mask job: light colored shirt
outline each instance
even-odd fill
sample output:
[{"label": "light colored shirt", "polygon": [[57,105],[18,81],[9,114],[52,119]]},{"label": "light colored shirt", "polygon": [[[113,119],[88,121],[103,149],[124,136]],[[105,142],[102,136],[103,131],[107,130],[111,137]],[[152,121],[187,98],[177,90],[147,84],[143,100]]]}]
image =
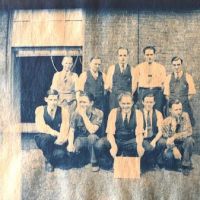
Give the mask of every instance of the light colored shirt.
[{"label": "light colored shirt", "polygon": [[56,90],[60,93],[69,93],[77,91],[78,77],[79,76],[75,73],[71,72],[66,74],[66,72],[64,71],[59,71],[61,72],[56,72],[53,77],[51,88],[51,89],[55,89]]},{"label": "light colored shirt", "polygon": [[[42,106],[40,106],[36,108],[35,113],[35,120],[36,126],[38,131],[42,133],[51,134],[53,135],[58,133],[57,131],[53,129],[48,125],[45,123],[44,116],[44,108],[46,107]],[[63,111],[65,110],[61,110],[62,119],[62,123],[60,128],[60,132],[66,131],[66,129],[65,125],[66,125],[65,121],[66,117],[67,119],[66,114],[68,114]],[[51,113],[48,108],[47,106],[47,111],[52,118],[53,119],[55,117],[56,109],[54,112],[54,116],[52,115],[51,114]]]},{"label": "light colored shirt", "polygon": [[[78,87],[77,85],[78,90],[83,91],[84,91],[85,84],[87,79],[87,72],[83,72],[79,77],[78,82]],[[95,80],[96,79],[98,78],[98,73],[99,72],[95,73],[91,70],[90,71],[91,73]],[[105,84],[106,78],[106,77],[104,73],[102,73],[102,77]]]},{"label": "light colored shirt", "polygon": [[166,78],[166,71],[164,66],[156,62],[153,62],[150,66],[147,62],[143,62],[135,67],[134,70],[134,76],[133,89],[134,91],[139,87],[149,88],[160,87],[162,88],[165,80]]},{"label": "light colored shirt", "polygon": [[[114,135],[116,131],[116,127],[115,125],[116,121],[117,113],[118,108],[113,108],[115,109],[112,109],[108,117],[106,132],[109,135],[110,134]],[[136,120],[137,124],[136,128],[135,133],[136,136],[143,133],[143,116],[141,111],[139,110],[135,110],[136,114]],[[122,117],[124,121],[125,118],[125,114],[122,113]],[[128,119],[129,120],[130,118],[130,114],[129,112]]]},{"label": "light colored shirt", "polygon": [[[108,69],[106,76],[105,89],[110,90],[108,91],[112,91],[113,77],[115,70],[115,65],[111,65]],[[131,67],[132,85],[133,83],[133,77],[134,79],[133,72],[133,67]],[[124,70],[126,70],[127,64],[124,65]],[[120,64],[120,71],[123,72],[123,70]]]},{"label": "light colored shirt", "polygon": [[[196,94],[195,84],[194,83],[193,79],[191,75],[187,73],[185,73],[187,84],[188,82],[188,95],[192,95]],[[169,74],[166,78],[164,85],[164,95],[169,96],[170,96],[170,85],[171,75],[173,74]],[[180,73],[179,77],[180,79],[183,74],[183,71],[182,73]],[[175,74],[175,78],[177,78],[176,76]]]},{"label": "light colored shirt", "polygon": [[[158,133],[160,131],[163,123],[163,117],[161,112],[157,110],[155,110],[157,119],[157,121]],[[144,116],[145,119],[144,119],[147,125],[147,119],[148,111],[144,109],[143,108]],[[150,111],[150,115],[151,127],[153,124],[153,120],[152,122],[153,118],[153,110]],[[147,135],[147,127],[146,125],[146,130],[144,130],[146,137]]]}]

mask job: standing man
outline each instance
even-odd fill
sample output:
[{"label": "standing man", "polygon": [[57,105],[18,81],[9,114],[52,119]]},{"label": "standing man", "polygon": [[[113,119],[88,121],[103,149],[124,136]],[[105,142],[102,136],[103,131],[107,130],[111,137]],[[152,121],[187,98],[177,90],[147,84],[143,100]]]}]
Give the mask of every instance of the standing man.
[{"label": "standing man", "polygon": [[105,102],[104,95],[105,76],[105,74],[100,71],[101,61],[100,57],[93,57],[90,59],[90,63],[89,65],[90,69],[87,71],[82,73],[79,78],[79,87],[78,87],[80,91],[84,91],[93,95],[94,97],[94,107],[104,111]]},{"label": "standing man", "polygon": [[159,153],[159,150],[156,145],[158,140],[162,137],[162,132],[161,130],[163,121],[163,117],[160,111],[159,111],[154,108],[155,102],[154,94],[150,93],[144,96],[142,101],[143,107],[141,110],[143,115],[144,131],[144,135],[143,146],[145,150],[145,153],[142,159],[144,162],[144,164],[150,164],[151,166],[155,166],[158,153]]},{"label": "standing man", "polygon": [[183,66],[182,68],[183,61],[181,58],[176,56],[177,57],[173,57],[171,61],[173,68],[173,73],[167,76],[165,83],[164,92],[164,94],[167,100],[169,101],[173,100],[178,99],[181,101],[183,107],[183,111],[188,113],[189,115],[192,126],[196,125],[195,124],[195,119],[194,119],[192,110],[189,102],[192,97],[192,96],[196,94],[196,91],[193,79],[191,75],[186,72],[183,72]]},{"label": "standing man", "polygon": [[118,101],[118,96],[123,92],[132,92],[132,85],[133,73],[133,69],[128,63],[128,55],[129,53],[127,48],[120,47],[118,50],[118,63],[109,67],[108,70],[106,78],[106,84],[105,88],[110,92],[109,103],[110,110],[119,106]]},{"label": "standing man", "polygon": [[178,170],[181,164],[183,174],[185,175],[189,175],[192,165],[191,159],[193,146],[194,146],[194,141],[192,137],[192,128],[189,117],[188,113],[184,112],[183,113],[182,104],[179,100],[173,100],[169,102],[170,116],[165,119],[162,126],[162,131],[163,135],[161,139],[159,140],[158,145],[162,149],[161,153],[164,155],[159,158],[161,158],[160,163],[162,163],[168,167],[177,168]]},{"label": "standing man", "polygon": [[127,92],[125,92],[118,96],[119,106],[120,107],[112,109],[109,115],[108,119],[106,132],[107,134],[107,138],[111,146],[107,145],[108,149],[109,147],[110,149],[110,153],[114,159],[115,156],[142,156],[144,152],[144,149],[142,145],[143,139],[143,119],[141,111],[137,110],[133,107],[133,102],[131,93]]},{"label": "standing man", "polygon": [[90,162],[92,166],[92,171],[94,172],[99,171],[98,161],[97,150],[98,152],[97,145],[99,138],[97,135],[98,130],[101,125],[103,118],[103,112],[93,107],[94,99],[93,95],[84,92],[80,92],[78,100],[79,101],[78,105],[77,110],[73,113],[70,125],[69,135],[68,142],[67,150],[70,152],[77,152],[77,153],[83,150],[84,149],[88,149],[90,154]]},{"label": "standing man", "polygon": [[68,112],[68,115],[65,116],[69,119],[67,119],[67,123],[68,127],[70,122],[71,114],[76,108],[77,103],[76,102],[76,95],[78,80],[78,76],[77,74],[72,72],[73,60],[74,59],[70,56],[66,56],[65,58],[64,56],[62,62],[63,70],[54,74],[52,82],[51,89],[57,90],[59,94],[59,105]]},{"label": "standing man", "polygon": [[63,110],[58,106],[59,96],[57,91],[55,90],[48,90],[47,93],[46,97],[44,98],[47,105],[37,107],[35,113],[35,121],[37,128],[40,133],[40,134],[36,135],[35,138],[36,143],[39,149],[41,149],[45,158],[46,158],[45,163],[45,167],[46,171],[52,172],[53,171],[55,166],[58,162],[63,160],[64,162],[67,157],[66,144],[66,143],[62,142],[65,144],[59,145],[57,144],[59,140],[63,141],[67,141],[67,137],[66,120],[65,122],[66,117]]},{"label": "standing man", "polygon": [[163,91],[163,87],[166,76],[166,71],[164,66],[156,62],[155,61],[155,57],[156,49],[152,46],[148,46],[143,49],[144,56],[145,58],[145,62],[141,63],[135,67],[134,71],[133,88],[133,95],[137,89],[138,95],[139,106],[141,106],[143,97],[146,94],[150,92],[154,94],[155,100],[155,109],[160,110],[158,111],[163,112],[164,100]]}]

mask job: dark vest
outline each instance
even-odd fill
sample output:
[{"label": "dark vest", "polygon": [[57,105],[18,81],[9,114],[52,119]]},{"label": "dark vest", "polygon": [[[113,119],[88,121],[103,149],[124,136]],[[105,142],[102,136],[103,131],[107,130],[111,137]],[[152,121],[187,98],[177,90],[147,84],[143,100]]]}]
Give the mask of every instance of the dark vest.
[{"label": "dark vest", "polygon": [[116,64],[115,66],[115,70],[113,76],[113,80],[112,89],[113,93],[117,94],[118,95],[123,92],[125,91],[130,92],[131,92],[131,81],[132,83],[131,68],[129,64],[128,66],[127,64],[126,69],[124,73],[121,73],[119,64]]},{"label": "dark vest", "polygon": [[84,90],[86,92],[88,92],[94,95],[94,97],[102,97],[104,93],[104,84],[103,79],[102,72],[98,72],[98,79],[97,77],[96,81],[89,70],[87,73],[87,78],[85,83]]},{"label": "dark vest", "polygon": [[184,72],[182,76],[178,81],[175,77],[174,73],[172,73],[170,83],[170,99],[179,99],[181,102],[185,102],[183,101],[188,100],[188,84],[186,79],[186,75]]},{"label": "dark vest", "polygon": [[[154,109],[153,108],[152,122],[152,126],[153,136],[154,138],[157,133],[158,133],[157,120],[156,110]],[[144,111],[145,110],[141,109],[143,116],[143,120],[144,130],[146,130],[146,122],[145,118]]]},{"label": "dark vest", "polygon": [[115,125],[116,129],[115,136],[116,139],[122,141],[126,141],[132,139],[136,137],[135,134],[135,130],[137,125],[136,120],[136,112],[134,108],[132,108],[130,119],[128,125],[128,127],[125,127],[124,124],[122,116],[121,110],[119,107],[117,110],[117,113]]},{"label": "dark vest", "polygon": [[54,119],[53,120],[49,114],[48,114],[47,110],[47,106],[45,106],[44,109],[44,115],[43,115],[45,123],[51,127],[53,129],[57,131],[60,131],[60,127],[62,122],[61,109],[62,108],[58,107],[57,108]]}]

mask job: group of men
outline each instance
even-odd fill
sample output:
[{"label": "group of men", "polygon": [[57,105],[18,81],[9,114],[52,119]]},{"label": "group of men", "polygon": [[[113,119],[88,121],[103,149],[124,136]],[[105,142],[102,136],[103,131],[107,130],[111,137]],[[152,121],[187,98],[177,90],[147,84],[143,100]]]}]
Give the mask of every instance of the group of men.
[{"label": "group of men", "polygon": [[118,56],[118,63],[109,67],[106,74],[100,71],[101,61],[100,57],[95,57],[91,58],[88,71],[82,73],[79,77],[72,71],[73,61],[73,57],[64,57],[62,61],[63,70],[55,73],[51,87],[45,98],[47,105],[36,108],[36,124],[40,133],[35,138],[37,146],[42,150],[46,159],[45,164],[46,171],[53,171],[55,166],[59,163],[73,163],[74,157],[79,158],[75,161],[78,162],[81,158],[85,158],[87,154],[82,152],[88,152],[92,171],[99,171],[99,167],[102,158],[107,161],[103,164],[113,160],[117,156],[133,156],[142,158],[142,167],[147,166],[172,168],[182,171],[184,175],[189,175],[192,168],[191,158],[194,141],[191,136],[194,120],[189,100],[196,92],[193,79],[191,75],[183,71],[183,60],[178,57],[173,57],[171,61],[173,69],[173,72],[167,77],[165,67],[155,61],[155,55],[156,51],[153,46],[146,46],[143,51],[146,61],[132,68],[128,63],[128,59],[129,53],[128,49],[121,47],[117,50]]}]

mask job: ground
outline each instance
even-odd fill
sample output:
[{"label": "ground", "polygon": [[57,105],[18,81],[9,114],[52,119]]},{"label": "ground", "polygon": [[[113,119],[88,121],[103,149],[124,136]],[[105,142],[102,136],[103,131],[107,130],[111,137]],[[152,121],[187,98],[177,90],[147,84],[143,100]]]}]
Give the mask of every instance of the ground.
[{"label": "ground", "polygon": [[67,170],[55,169],[55,171],[51,173],[45,172],[44,167],[44,159],[40,150],[36,149],[32,149],[28,150],[22,150],[22,199],[25,200],[130,200],[128,199],[138,200],[196,200],[200,199],[200,155],[193,155],[193,164],[194,168],[188,177],[182,175],[182,173],[178,172],[164,170],[150,171],[143,174],[139,180],[130,180],[114,179],[112,171],[99,170],[101,171],[95,173],[90,171],[90,169],[86,167],[79,169],[71,169]]}]

